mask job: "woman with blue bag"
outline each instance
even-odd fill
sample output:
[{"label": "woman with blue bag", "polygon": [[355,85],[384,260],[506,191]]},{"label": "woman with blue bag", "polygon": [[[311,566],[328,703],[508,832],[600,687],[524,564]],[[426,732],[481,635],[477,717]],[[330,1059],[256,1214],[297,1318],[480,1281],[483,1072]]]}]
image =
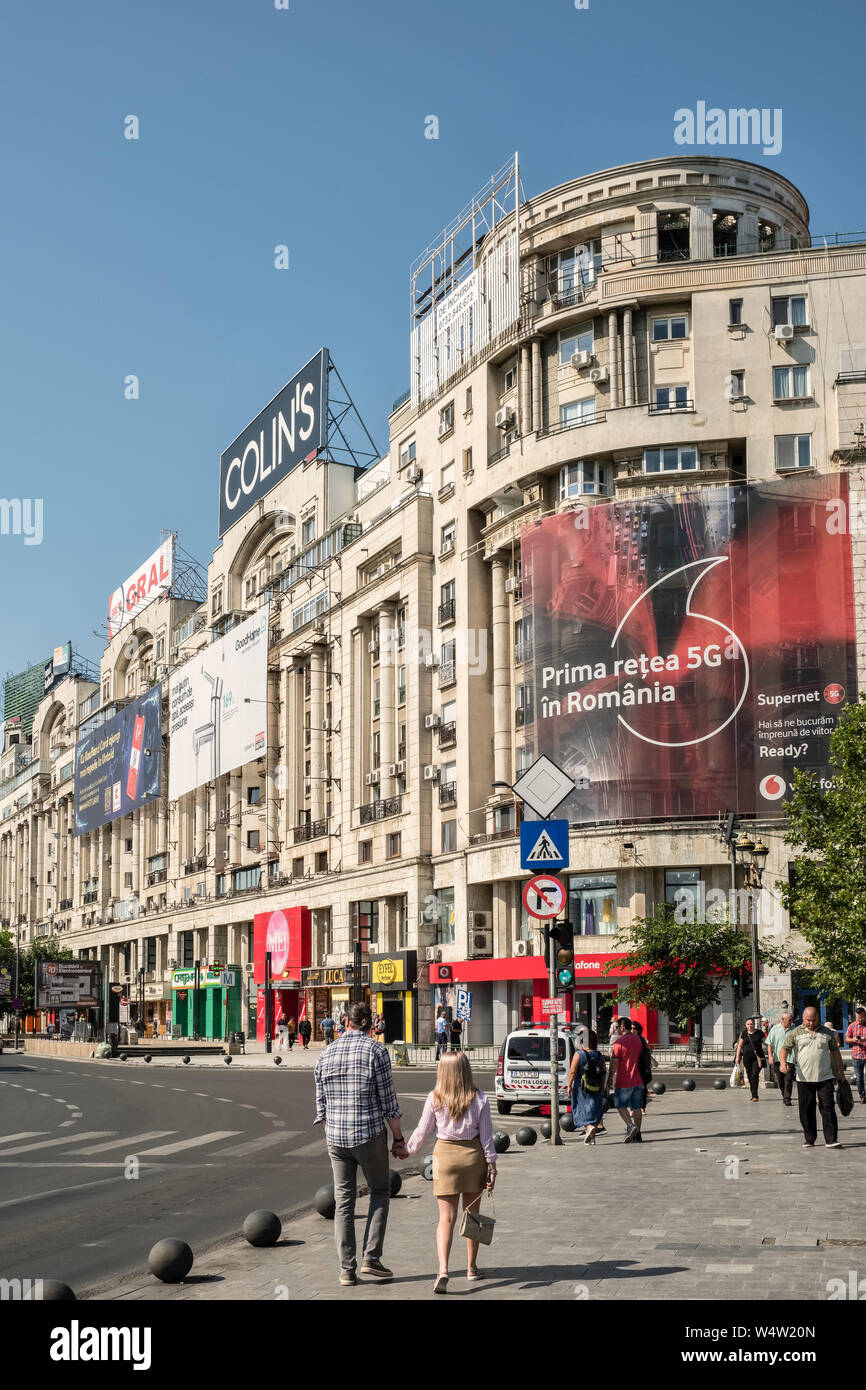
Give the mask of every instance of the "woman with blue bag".
[{"label": "woman with blue bag", "polygon": [[584,1144],[594,1145],[596,1132],[602,1124],[604,1103],[606,1066],[604,1056],[599,1052],[597,1034],[590,1029],[587,1038],[587,1047],[576,1049],[568,1075],[568,1088],[571,1095],[572,1117],[576,1129],[585,1127]]}]

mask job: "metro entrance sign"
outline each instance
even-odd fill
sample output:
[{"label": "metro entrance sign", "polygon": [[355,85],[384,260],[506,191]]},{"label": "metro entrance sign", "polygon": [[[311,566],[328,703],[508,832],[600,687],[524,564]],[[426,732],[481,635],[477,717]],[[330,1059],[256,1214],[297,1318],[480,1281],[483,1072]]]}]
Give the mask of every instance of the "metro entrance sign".
[{"label": "metro entrance sign", "polygon": [[523,906],[530,915],[543,920],[555,918],[562,912],[566,899],[566,889],[563,881],[551,874],[541,874],[530,878],[524,886],[522,893]]}]

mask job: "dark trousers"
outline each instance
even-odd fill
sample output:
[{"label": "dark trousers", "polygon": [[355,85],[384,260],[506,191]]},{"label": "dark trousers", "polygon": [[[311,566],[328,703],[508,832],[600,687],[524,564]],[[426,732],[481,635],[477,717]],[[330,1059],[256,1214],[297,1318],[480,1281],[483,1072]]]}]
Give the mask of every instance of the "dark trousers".
[{"label": "dark trousers", "polygon": [[793,1065],[789,1064],[787,1072],[783,1074],[780,1070],[780,1066],[777,1061],[774,1065],[774,1071],[776,1079],[776,1083],[780,1090],[782,1096],[783,1102],[790,1102],[792,1095],[795,1076],[795,1069]]},{"label": "dark trousers", "polygon": [[742,1060],[753,1098],[757,1098],[759,1082],[761,1071],[758,1058],[753,1054],[750,1056],[744,1056]]},{"label": "dark trousers", "polygon": [[335,1237],[341,1269],[348,1271],[356,1269],[355,1205],[358,1167],[362,1172],[369,1189],[369,1208],[364,1236],[363,1253],[365,1258],[381,1259],[390,1203],[389,1148],[385,1129],[379,1135],[362,1145],[350,1148],[328,1147],[334,1181],[336,1207],[335,1220]]},{"label": "dark trousers", "polygon": [[797,1082],[799,1115],[805,1140],[813,1144],[817,1137],[817,1127],[816,1104],[820,1108],[824,1141],[828,1143],[836,1143],[838,1134],[837,1119],[834,1100],[834,1081],[830,1079],[822,1082]]},{"label": "dark trousers", "polygon": [[864,1071],[866,1071],[866,1059],[853,1059],[852,1064],[855,1074],[858,1092],[861,1099],[866,1099],[866,1083],[864,1083]]}]

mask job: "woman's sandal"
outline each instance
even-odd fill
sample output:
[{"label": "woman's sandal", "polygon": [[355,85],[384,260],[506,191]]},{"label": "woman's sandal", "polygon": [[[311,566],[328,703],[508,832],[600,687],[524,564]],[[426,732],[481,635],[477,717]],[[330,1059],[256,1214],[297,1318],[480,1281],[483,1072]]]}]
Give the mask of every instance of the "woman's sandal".
[{"label": "woman's sandal", "polygon": [[439,1273],[437,1276],[433,1289],[434,1294],[447,1294],[448,1275]]},{"label": "woman's sandal", "polygon": [[467,1270],[467,1274],[466,1276],[468,1280],[472,1281],[480,1279],[484,1277],[484,1272],[476,1269],[477,1270],[471,1271]]}]

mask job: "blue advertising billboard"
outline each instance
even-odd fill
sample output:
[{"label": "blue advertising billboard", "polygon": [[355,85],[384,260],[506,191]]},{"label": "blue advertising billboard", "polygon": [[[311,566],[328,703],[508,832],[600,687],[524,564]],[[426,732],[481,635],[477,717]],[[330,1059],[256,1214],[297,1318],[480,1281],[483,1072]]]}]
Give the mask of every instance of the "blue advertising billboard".
[{"label": "blue advertising billboard", "polygon": [[79,835],[96,829],[158,798],[161,790],[162,738],[162,686],[158,685],[80,739],[76,745],[74,797],[75,834]]}]

